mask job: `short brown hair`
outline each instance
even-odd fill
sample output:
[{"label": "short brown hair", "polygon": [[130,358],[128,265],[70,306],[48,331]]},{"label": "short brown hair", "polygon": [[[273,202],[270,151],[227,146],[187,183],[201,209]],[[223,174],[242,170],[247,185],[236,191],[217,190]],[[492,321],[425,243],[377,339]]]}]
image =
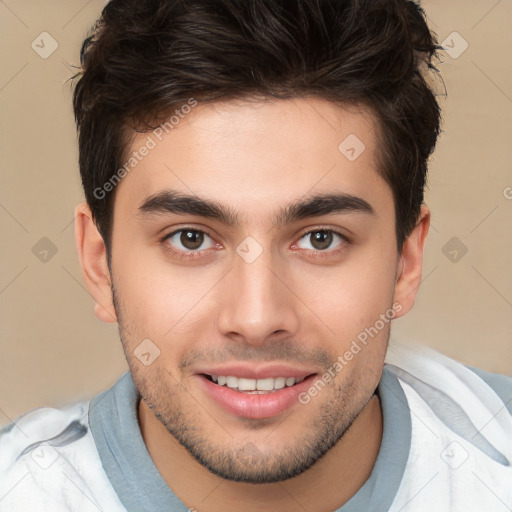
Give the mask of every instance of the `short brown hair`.
[{"label": "short brown hair", "polygon": [[97,193],[123,165],[130,136],[136,131],[148,131],[192,97],[201,102],[266,95],[277,99],[315,95],[336,102],[365,105],[375,114],[379,128],[379,171],[393,191],[396,215],[396,237],[399,251],[418,219],[426,181],[427,161],[435,146],[440,130],[440,107],[420,68],[420,63],[437,72],[432,62],[439,47],[427,24],[424,10],[411,0],[110,0],[81,48],[81,71],[76,76],[73,104],[79,136],[79,166],[86,198],[110,256],[114,191],[99,197]]}]

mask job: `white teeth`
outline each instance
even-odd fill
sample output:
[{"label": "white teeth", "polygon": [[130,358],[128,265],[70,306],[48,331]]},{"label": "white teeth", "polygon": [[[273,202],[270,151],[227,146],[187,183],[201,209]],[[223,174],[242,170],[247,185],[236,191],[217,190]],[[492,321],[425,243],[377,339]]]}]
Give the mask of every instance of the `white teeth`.
[{"label": "white teeth", "polygon": [[269,391],[273,389],[274,389],[274,379],[272,378],[266,378],[264,379],[258,379],[256,383],[256,390]]},{"label": "white teeth", "polygon": [[233,376],[227,376],[226,379],[226,383],[227,387],[232,388],[238,388],[238,378],[237,378]]},{"label": "white teeth", "polygon": [[256,380],[254,379],[240,378],[238,380],[238,389],[241,391],[248,391],[255,390],[256,388]]},{"label": "white teeth", "polygon": [[240,378],[233,376],[212,375],[211,377],[214,382],[221,386],[226,386],[232,389],[253,394],[261,394],[267,392],[271,392],[287,387],[293,386],[294,384],[302,382],[305,378],[283,377],[258,379]]},{"label": "white teeth", "polygon": [[276,389],[281,389],[285,387],[286,379],[287,378],[281,377],[277,377],[279,378],[275,378],[274,387]]}]

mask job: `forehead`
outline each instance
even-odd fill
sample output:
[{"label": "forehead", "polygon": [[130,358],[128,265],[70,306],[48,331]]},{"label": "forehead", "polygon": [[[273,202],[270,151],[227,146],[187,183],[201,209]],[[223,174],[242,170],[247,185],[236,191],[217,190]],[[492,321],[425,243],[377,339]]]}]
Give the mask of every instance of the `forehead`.
[{"label": "forehead", "polygon": [[242,211],[261,208],[292,201],[311,192],[330,193],[334,191],[365,197],[377,202],[391,199],[391,191],[377,171],[377,127],[375,118],[368,109],[354,106],[341,106],[320,98],[311,97],[282,100],[235,100],[197,105],[179,116],[169,117],[169,122],[147,133],[134,135],[127,152],[125,166],[127,173],[118,186],[115,208],[128,209],[135,212],[146,198],[165,189],[173,189],[206,198],[212,198]]}]

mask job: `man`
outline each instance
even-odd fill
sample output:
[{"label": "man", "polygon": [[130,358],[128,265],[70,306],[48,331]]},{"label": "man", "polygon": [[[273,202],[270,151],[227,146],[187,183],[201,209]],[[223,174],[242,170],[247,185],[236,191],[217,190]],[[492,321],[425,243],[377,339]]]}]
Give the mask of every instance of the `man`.
[{"label": "man", "polygon": [[422,257],[431,214],[422,201],[428,161],[440,132],[440,112],[427,78],[437,46],[421,9],[410,0],[222,0],[152,1],[111,0],[82,49],[82,68],[73,97],[79,136],[80,168],[86,201],[76,208],[76,243],[83,274],[100,320],[117,323],[130,370],[108,391],[66,410],[37,409],[4,429],[0,437],[0,510],[208,511],[429,511],[508,510],[512,505],[512,379],[466,367],[435,352],[388,345],[392,320],[406,314],[412,307],[421,279]]}]

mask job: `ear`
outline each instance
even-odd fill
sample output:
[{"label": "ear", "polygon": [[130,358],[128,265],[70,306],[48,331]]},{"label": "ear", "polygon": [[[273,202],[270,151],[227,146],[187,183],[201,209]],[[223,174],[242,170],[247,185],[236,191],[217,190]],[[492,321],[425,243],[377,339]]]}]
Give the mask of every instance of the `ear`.
[{"label": "ear", "polygon": [[111,287],[111,277],[107,262],[106,248],[102,237],[95,225],[89,206],[85,202],[79,204],[75,209],[75,242],[84,280],[90,294],[95,302],[95,313],[98,319],[110,323],[117,322]]},{"label": "ear", "polygon": [[394,302],[401,304],[402,308],[394,317],[398,318],[410,311],[414,304],[416,295],[421,282],[422,267],[423,261],[423,253],[429,227],[430,223],[430,210],[424,205],[422,205],[418,222],[404,243],[399,259],[397,267],[397,279],[394,292]]}]

